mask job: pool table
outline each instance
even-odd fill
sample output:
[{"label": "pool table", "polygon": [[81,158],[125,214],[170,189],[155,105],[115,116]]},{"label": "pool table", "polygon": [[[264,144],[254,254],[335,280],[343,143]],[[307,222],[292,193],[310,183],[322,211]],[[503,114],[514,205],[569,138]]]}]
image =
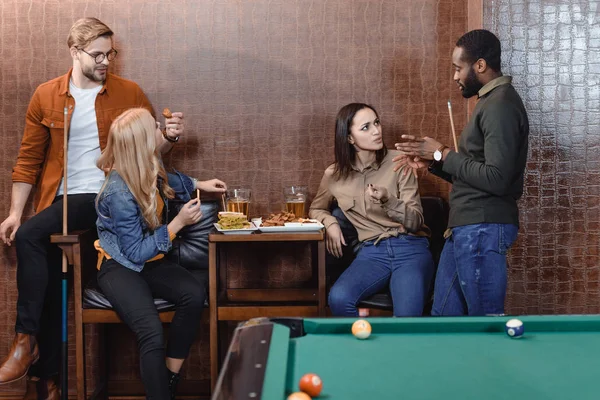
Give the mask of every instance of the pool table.
[{"label": "pool table", "polygon": [[298,390],[298,382],[304,373],[316,373],[322,378],[323,388],[319,398],[332,400],[341,399],[373,400],[378,399],[545,399],[600,399],[600,316],[521,316],[526,332],[520,339],[511,338],[505,333],[504,326],[511,317],[367,318],[372,326],[372,334],[367,340],[360,340],[351,335],[351,325],[357,319],[343,318],[285,319],[254,319],[241,324],[236,328],[213,394],[212,399],[262,399],[285,400],[290,393]]}]

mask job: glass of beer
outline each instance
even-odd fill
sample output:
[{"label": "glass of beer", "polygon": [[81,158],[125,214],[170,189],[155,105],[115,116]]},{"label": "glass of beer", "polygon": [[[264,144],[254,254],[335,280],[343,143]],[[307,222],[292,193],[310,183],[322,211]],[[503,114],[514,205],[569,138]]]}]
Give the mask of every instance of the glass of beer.
[{"label": "glass of beer", "polygon": [[303,186],[288,186],[284,188],[284,197],[286,205],[286,211],[295,214],[296,218],[303,218],[305,214],[305,206],[307,195],[307,187]]},{"label": "glass of beer", "polygon": [[243,188],[234,188],[227,190],[227,211],[232,212],[239,212],[249,217],[249,206],[251,194],[251,190]]}]

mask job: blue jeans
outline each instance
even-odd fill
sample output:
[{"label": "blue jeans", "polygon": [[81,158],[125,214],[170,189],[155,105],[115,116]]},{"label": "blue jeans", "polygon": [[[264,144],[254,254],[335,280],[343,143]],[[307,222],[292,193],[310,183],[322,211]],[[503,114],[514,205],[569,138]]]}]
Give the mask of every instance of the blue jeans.
[{"label": "blue jeans", "polygon": [[507,282],[507,264],[506,255],[508,250],[517,238],[518,227],[511,224],[501,224],[483,223],[452,228],[452,235],[447,239],[443,249],[438,267],[434,289],[434,302],[431,315],[444,316],[471,315],[479,316],[504,314],[504,304]]},{"label": "blue jeans", "polygon": [[394,316],[421,316],[424,308],[433,278],[434,265],[427,238],[404,235],[383,240],[376,245],[371,241],[364,242],[355,259],[334,284],[329,295],[329,305],[333,316],[358,316],[357,305],[360,301],[377,293],[389,286],[393,302]]}]

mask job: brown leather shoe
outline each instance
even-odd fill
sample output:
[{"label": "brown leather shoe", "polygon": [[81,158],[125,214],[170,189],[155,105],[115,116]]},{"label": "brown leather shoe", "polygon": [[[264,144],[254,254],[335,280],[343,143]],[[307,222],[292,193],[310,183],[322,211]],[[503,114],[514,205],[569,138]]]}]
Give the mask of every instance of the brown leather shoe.
[{"label": "brown leather shoe", "polygon": [[39,351],[36,338],[32,335],[17,333],[14,340],[8,355],[5,359],[0,367],[0,384],[4,384],[13,382],[22,378],[26,375],[31,365],[39,360]]},{"label": "brown leather shoe", "polygon": [[22,400],[59,400],[60,396],[58,388],[54,380],[52,379],[41,379],[37,380],[27,379],[27,390]]}]

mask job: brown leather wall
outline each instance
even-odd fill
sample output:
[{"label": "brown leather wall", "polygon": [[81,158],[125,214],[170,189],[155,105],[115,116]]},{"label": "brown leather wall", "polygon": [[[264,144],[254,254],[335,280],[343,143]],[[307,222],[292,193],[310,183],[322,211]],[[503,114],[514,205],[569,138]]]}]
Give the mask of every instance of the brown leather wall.
[{"label": "brown leather wall", "polygon": [[[80,16],[98,16],[115,30],[119,56],[112,70],[139,83],[158,111],[166,106],[186,113],[186,134],[166,162],[198,178],[220,177],[231,186],[244,185],[254,190],[251,214],[262,215],[282,209],[282,187],[287,184],[308,184],[313,196],[326,166],[332,161],[334,115],[341,106],[354,100],[372,103],[381,114],[386,143],[389,147],[404,133],[431,135],[448,144],[452,144],[446,101],[451,98],[458,132],[466,122],[466,104],[451,80],[450,56],[455,41],[467,29],[467,0],[412,1],[408,0],[351,1],[343,0],[193,2],[178,0],[159,2],[28,2],[4,0],[0,4],[0,171],[0,219],[8,214],[11,185],[10,172],[18,150],[28,100],[37,85],[66,71],[70,64],[65,42],[69,26]],[[588,2],[533,0],[523,1],[484,1],[484,26],[498,33],[504,46],[504,72],[514,76],[516,86],[526,102],[531,122],[530,157],[522,209],[522,231],[510,257],[508,311],[512,313],[587,313],[600,311],[600,273],[598,260],[600,230],[599,115],[600,97],[597,54],[599,43],[597,12]],[[266,284],[279,287],[306,282],[308,254],[305,249],[286,249],[288,255],[270,260],[264,275],[257,275],[241,256],[229,256],[233,286]],[[0,321],[0,356],[6,354],[13,336],[16,297],[14,249],[3,247],[0,253],[0,307],[5,310]],[[111,329],[113,359],[111,377],[121,382],[139,382],[135,344],[125,328]],[[184,380],[208,379],[206,326],[186,365]],[[422,193],[447,196],[448,186],[429,176],[422,179]],[[0,394],[17,393],[23,389],[23,382],[0,388]],[[88,362],[92,367],[96,341],[90,340]],[[71,373],[74,377],[74,353],[70,353]]]},{"label": "brown leather wall", "polygon": [[531,1],[519,2],[501,0],[493,2],[484,2],[484,26],[498,34],[502,41],[504,73],[514,77],[514,84],[524,100],[529,114],[531,128],[529,161],[527,167],[524,195],[520,203],[522,227],[517,244],[511,252],[507,308],[510,313],[600,313],[600,267],[599,258],[600,236],[600,154],[599,150],[600,106],[599,66],[597,56],[600,44],[600,33],[598,29],[598,11],[592,2],[554,1]]},{"label": "brown leather wall", "polygon": [[[65,42],[69,27],[80,16],[97,16],[114,29],[119,56],[112,66],[113,71],[140,84],[158,111],[165,107],[185,112],[186,133],[167,161],[176,167],[199,178],[219,177],[232,186],[243,185],[253,189],[252,215],[281,211],[284,184],[307,184],[313,197],[325,168],[333,159],[333,120],[338,108],[354,100],[373,104],[382,118],[386,145],[391,146],[403,133],[428,134],[451,143],[446,101],[452,98],[458,130],[466,121],[466,104],[452,82],[450,57],[454,42],[467,27],[466,1],[307,1],[293,2],[251,1],[194,2],[175,0],[163,2],[23,2],[10,0],[0,3],[1,56],[0,61],[0,106],[1,130],[0,219],[8,214],[11,188],[10,172],[18,151],[27,104],[36,85],[66,72],[71,63]],[[286,286],[307,280],[307,250],[299,249],[269,265],[267,274],[259,276],[239,266],[240,259],[231,258],[234,285],[265,283],[271,286]],[[0,253],[0,308],[7,310],[0,321],[0,356],[6,354],[13,337],[16,297],[14,249],[3,247]],[[113,350],[120,358],[112,364],[111,378],[122,381],[139,381],[135,344],[125,329],[112,329]],[[208,379],[206,340],[194,346],[184,379]],[[428,176],[423,186],[424,193],[447,195],[447,186]],[[0,388],[0,393],[17,392],[23,389],[23,382]],[[96,340],[89,340],[89,353],[94,354]],[[74,378],[74,352],[69,360]],[[94,366],[90,355],[88,364]]]}]

